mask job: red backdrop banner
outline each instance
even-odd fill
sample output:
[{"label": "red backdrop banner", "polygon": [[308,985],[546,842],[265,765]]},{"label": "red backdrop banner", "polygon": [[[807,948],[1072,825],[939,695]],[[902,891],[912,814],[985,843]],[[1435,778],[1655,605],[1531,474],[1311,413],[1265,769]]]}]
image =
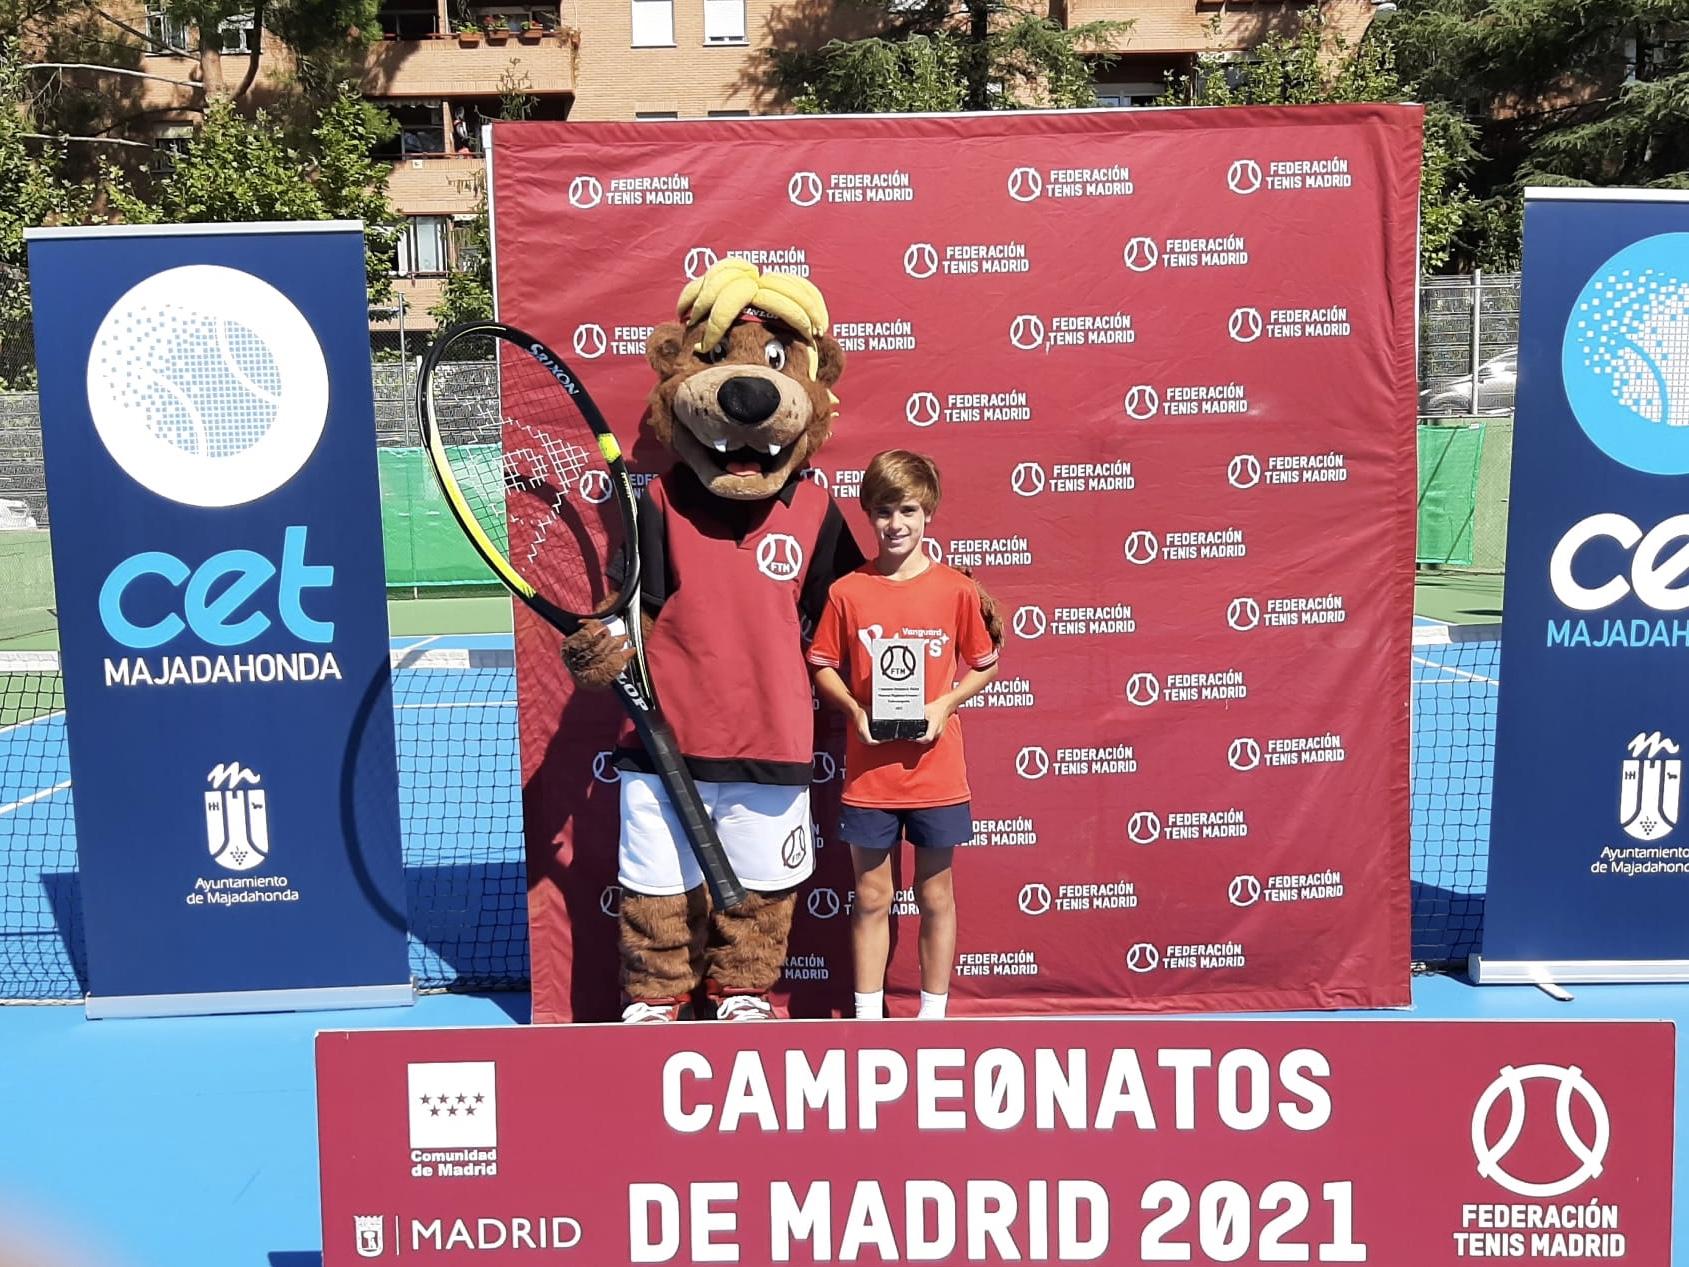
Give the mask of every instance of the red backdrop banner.
[{"label": "red backdrop banner", "polygon": [[[1404,1005],[1409,999],[1408,718],[1415,493],[1415,283],[1420,111],[1405,106],[1315,108],[493,127],[493,193],[499,312],[570,357],[649,475],[670,461],[639,427],[652,376],[642,346],[688,279],[728,253],[808,276],[825,292],[847,360],[839,425],[813,467],[867,543],[856,489],[870,455],[889,446],[932,452],[947,479],[935,540],[946,561],[971,566],[1010,617],[1001,677],[965,712],[977,838],[956,860],[960,937],[954,1012]],[[551,630],[518,612],[517,645],[536,1019],[606,1019],[617,1007],[614,770],[612,701],[573,697]],[[796,1015],[826,1014],[848,1000],[849,853],[828,847],[801,902],[783,989]],[[834,839],[841,743],[833,718],[818,719],[814,793],[821,842]],[[912,927],[894,953],[893,995],[916,987]]]},{"label": "red backdrop banner", "polygon": [[1669,1022],[1558,1022],[967,1020],[936,1023],[815,1022],[739,1027],[552,1026],[322,1033],[317,1040],[324,1267],[395,1258],[400,1262],[765,1263],[932,1261],[1453,1264],[1473,1260],[1670,1262],[1674,1032]]}]

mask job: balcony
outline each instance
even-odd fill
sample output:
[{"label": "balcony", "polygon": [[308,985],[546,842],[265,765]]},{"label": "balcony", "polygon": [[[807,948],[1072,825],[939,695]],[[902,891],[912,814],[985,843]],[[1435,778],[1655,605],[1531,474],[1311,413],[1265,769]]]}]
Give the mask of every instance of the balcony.
[{"label": "balcony", "polygon": [[[1067,24],[1070,28],[1098,20],[1132,21],[1131,30],[1114,41],[1112,51],[1136,54],[1188,54],[1249,48],[1273,32],[1293,33],[1308,5],[1273,0],[1231,0],[1226,5],[1188,0],[1066,0]],[[1328,18],[1334,16],[1346,27],[1349,9],[1369,10],[1366,0],[1339,0],[1328,5]]]},{"label": "balcony", "polygon": [[484,189],[485,170],[482,158],[439,154],[427,155],[408,155],[395,161],[388,187],[388,194],[393,205],[408,215],[459,214],[475,211]]},{"label": "balcony", "polygon": [[540,97],[574,93],[578,35],[566,28],[519,34],[508,30],[490,39],[484,30],[466,36],[436,34],[426,38],[385,38],[367,51],[361,85],[362,93],[377,98],[457,98],[473,96],[496,96],[515,79],[523,91]]}]

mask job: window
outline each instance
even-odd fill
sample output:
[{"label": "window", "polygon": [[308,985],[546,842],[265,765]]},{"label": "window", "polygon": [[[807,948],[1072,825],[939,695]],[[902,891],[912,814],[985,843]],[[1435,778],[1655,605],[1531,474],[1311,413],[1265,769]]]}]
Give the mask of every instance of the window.
[{"label": "window", "polygon": [[408,218],[408,223],[399,238],[395,273],[402,276],[438,275],[447,272],[447,244],[451,219],[445,216],[414,216]]},{"label": "window", "polygon": [[163,129],[153,140],[154,151],[148,168],[153,174],[163,176],[173,172],[179,157],[187,153],[193,134],[192,127],[174,126]]},{"label": "window", "polygon": [[747,118],[752,117],[752,112],[747,110],[713,110],[708,112],[708,118]]},{"label": "window", "polygon": [[224,54],[249,54],[253,52],[254,28],[252,14],[230,16],[219,24],[220,52]]},{"label": "window", "polygon": [[1152,105],[1163,96],[1165,89],[1163,84],[1151,82],[1135,82],[1131,83],[1100,83],[1096,85],[1097,105],[1108,107],[1139,107]]},{"label": "window", "polygon": [[673,0],[631,0],[632,16],[632,46],[637,47],[647,47],[674,46]]},{"label": "window", "polygon": [[635,120],[653,120],[678,119],[678,113],[673,111],[639,111],[635,113]]},{"label": "window", "polygon": [[166,51],[162,46],[170,46],[177,49],[190,50],[193,46],[189,23],[181,19],[167,14],[162,8],[149,6],[147,13],[147,35],[154,45],[148,52],[159,53]]},{"label": "window", "polygon": [[745,0],[704,0],[705,44],[733,44],[738,45],[747,43]]}]

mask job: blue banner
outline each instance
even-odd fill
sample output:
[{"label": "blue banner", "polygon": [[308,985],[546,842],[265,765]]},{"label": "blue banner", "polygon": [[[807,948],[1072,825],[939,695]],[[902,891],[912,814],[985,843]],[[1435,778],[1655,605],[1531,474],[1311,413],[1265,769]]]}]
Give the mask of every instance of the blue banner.
[{"label": "blue banner", "polygon": [[30,263],[91,1016],[392,1004],[410,1000],[362,232],[356,223],[41,230],[30,234]]},{"label": "blue banner", "polygon": [[1689,979],[1689,827],[1682,824],[1683,745],[1689,741],[1689,192],[1531,190],[1527,199],[1517,402],[1487,900],[1479,980],[1592,980]]}]

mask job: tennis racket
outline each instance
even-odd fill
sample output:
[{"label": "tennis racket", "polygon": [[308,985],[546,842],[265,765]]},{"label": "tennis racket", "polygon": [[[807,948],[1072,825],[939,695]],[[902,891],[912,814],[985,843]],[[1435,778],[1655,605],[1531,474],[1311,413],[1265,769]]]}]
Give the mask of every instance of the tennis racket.
[{"label": "tennis racket", "polygon": [[635,654],[614,685],[674,809],[718,907],[731,908],[745,898],[669,726],[662,718],[646,661],[640,612],[640,574],[635,497],[617,440],[584,386],[560,358],[539,340],[501,322],[481,321],[454,325],[435,340],[423,362],[417,389],[423,443],[448,503],[471,543],[513,594],[567,637],[593,616],[629,639]]}]

